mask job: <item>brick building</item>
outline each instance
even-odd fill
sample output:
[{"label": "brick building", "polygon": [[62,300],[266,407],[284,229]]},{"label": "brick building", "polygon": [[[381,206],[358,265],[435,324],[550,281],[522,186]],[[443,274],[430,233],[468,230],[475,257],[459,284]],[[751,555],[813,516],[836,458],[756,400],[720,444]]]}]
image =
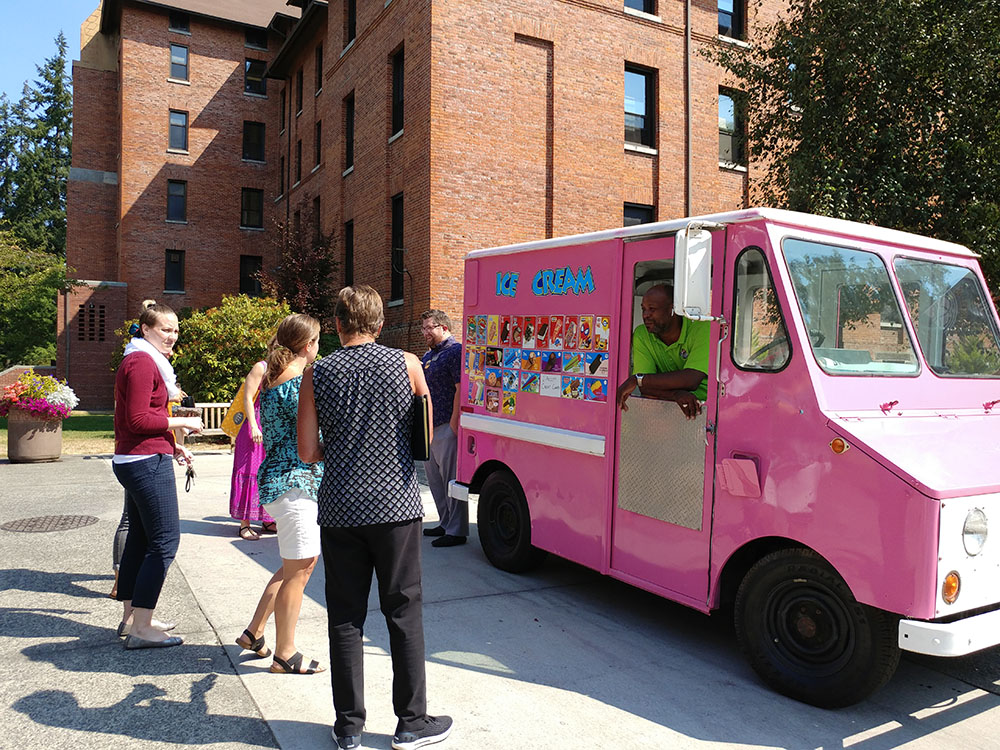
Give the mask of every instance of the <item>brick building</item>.
[{"label": "brick building", "polygon": [[[74,65],[75,137],[68,214],[68,261],[80,277],[98,281],[60,302],[60,367],[88,405],[110,399],[109,377],[97,378],[107,361],[93,331],[111,331],[148,296],[180,308],[215,304],[223,294],[253,289],[252,271],[273,259],[267,230],[275,220],[292,229],[310,224],[331,237],[344,283],[371,283],[388,304],[383,342],[421,351],[416,317],[431,305],[460,316],[462,258],[477,248],[745,206],[750,175],[739,153],[739,98],[700,51],[714,44],[740,44],[749,26],[766,21],[761,15],[745,16],[746,0],[500,0],[472,4],[449,0],[190,0],[155,3],[107,0],[84,26],[82,59]],[[785,6],[781,0],[767,0],[751,10],[768,18]],[[169,25],[177,12],[189,16],[187,35]],[[186,212],[180,220],[171,217],[183,200]]]}]

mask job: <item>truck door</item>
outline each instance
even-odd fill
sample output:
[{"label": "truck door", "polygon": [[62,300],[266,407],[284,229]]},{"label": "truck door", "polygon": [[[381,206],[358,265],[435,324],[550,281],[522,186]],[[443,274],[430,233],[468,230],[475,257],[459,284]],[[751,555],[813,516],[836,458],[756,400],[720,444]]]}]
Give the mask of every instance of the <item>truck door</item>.
[{"label": "truck door", "polygon": [[[627,412],[618,411],[617,462],[613,497],[610,568],[612,575],[704,610],[708,594],[711,524],[712,470],[715,452],[706,432],[707,421],[715,412],[715,363],[719,326],[712,323],[707,401],[700,417],[688,421],[675,402],[640,397],[636,390],[629,399]],[[643,294],[658,283],[673,284],[674,240],[672,236],[627,243],[624,249],[623,287],[618,359],[620,384],[631,371],[632,330],[643,325],[640,305]],[[719,259],[724,233],[716,233],[714,256]]]}]

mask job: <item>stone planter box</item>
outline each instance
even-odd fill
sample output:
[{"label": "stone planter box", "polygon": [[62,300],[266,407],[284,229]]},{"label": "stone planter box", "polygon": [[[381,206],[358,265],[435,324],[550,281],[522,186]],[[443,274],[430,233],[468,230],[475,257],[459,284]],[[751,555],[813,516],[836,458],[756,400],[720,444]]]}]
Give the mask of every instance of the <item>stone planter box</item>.
[{"label": "stone planter box", "polygon": [[55,461],[60,458],[62,449],[62,419],[47,420],[39,418],[17,407],[12,407],[8,414],[8,442],[7,451],[9,460],[13,463],[25,463]]}]

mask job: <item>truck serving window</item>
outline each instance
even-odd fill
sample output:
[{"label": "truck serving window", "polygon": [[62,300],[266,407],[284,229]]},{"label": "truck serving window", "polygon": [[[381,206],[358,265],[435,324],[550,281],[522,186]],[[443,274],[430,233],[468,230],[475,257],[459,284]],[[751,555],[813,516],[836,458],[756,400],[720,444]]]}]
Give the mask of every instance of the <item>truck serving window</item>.
[{"label": "truck serving window", "polygon": [[752,247],[744,251],[737,260],[732,353],[734,363],[742,369],[771,371],[780,370],[788,363],[790,351],[786,327],[775,293],[766,259],[760,249]]},{"label": "truck serving window", "polygon": [[908,311],[922,351],[929,367],[940,376],[1000,378],[1000,344],[995,320],[986,300],[985,293],[975,274],[966,267],[897,257],[894,264]]},{"label": "truck serving window", "polygon": [[874,253],[789,238],[781,243],[815,359],[826,373],[852,375],[912,375],[918,372],[919,364],[906,328],[901,325],[902,316],[884,261]]}]

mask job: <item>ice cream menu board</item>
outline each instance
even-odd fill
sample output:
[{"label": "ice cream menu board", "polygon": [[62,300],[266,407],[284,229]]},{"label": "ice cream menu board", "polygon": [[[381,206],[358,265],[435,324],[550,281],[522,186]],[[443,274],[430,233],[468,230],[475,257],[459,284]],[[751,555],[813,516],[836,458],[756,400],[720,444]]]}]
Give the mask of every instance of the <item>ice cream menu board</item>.
[{"label": "ice cream menu board", "polygon": [[468,374],[468,404],[484,407],[491,414],[515,415],[519,394],[533,394],[541,396],[606,403],[608,395],[610,319],[608,315],[581,314],[577,315],[480,315],[467,317],[465,335],[465,369]]}]

